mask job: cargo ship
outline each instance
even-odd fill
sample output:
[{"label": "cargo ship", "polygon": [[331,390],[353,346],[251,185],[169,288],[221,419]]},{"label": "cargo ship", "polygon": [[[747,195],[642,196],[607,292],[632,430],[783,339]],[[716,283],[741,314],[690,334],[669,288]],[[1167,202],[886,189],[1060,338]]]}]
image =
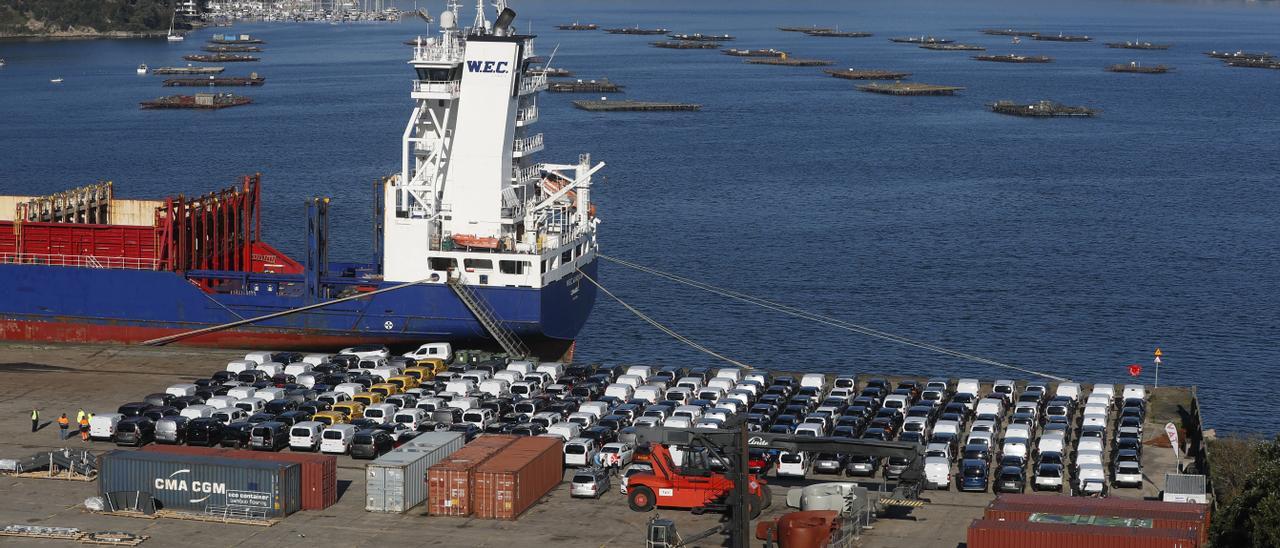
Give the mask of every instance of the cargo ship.
[{"label": "cargo ship", "polygon": [[499,348],[510,353],[557,359],[567,354],[593,307],[597,288],[583,277],[596,277],[598,219],[591,198],[592,175],[603,167],[585,154],[566,164],[536,162],[544,137],[533,129],[538,119],[537,95],[548,87],[545,76],[527,73],[530,36],[515,32],[509,7],[492,20],[482,11],[470,29],[460,27],[456,2],[439,17],[439,35],[413,48],[410,94],[415,104],[402,134],[400,170],[376,183],[372,257],[361,263],[329,260],[328,198],[306,199],[306,221],[296,228],[306,233],[305,258],[293,259],[261,238],[262,179],[254,174],[217,193],[152,200],[119,199],[112,184],[99,184],[50,196],[0,196],[0,284],[7,289],[0,303],[0,339],[22,341],[145,344],[333,350],[356,344],[385,344],[400,348],[435,340]]}]

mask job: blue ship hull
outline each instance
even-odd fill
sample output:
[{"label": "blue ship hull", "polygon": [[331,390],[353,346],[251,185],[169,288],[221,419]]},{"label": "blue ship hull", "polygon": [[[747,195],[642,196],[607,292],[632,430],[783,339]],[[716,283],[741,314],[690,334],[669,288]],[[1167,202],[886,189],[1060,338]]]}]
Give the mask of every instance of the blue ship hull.
[{"label": "blue ship hull", "polygon": [[[243,280],[242,289],[232,292],[208,292],[191,281],[196,273],[0,264],[0,285],[5,296],[0,302],[0,339],[25,341],[133,344],[165,336],[289,310],[316,303],[297,290],[304,284],[302,275],[247,275],[240,273],[219,273]],[[486,331],[447,285],[437,283],[416,285],[242,326],[183,339],[173,344],[241,348],[281,348],[329,351],[355,344],[385,344],[399,348],[437,341],[476,346],[492,346]],[[469,286],[487,302],[498,318],[540,356],[556,360],[568,351],[589,315],[596,297],[596,287],[576,273],[542,288]],[[595,279],[597,265],[594,259],[580,270]],[[378,290],[396,285],[394,281],[368,284]],[[219,274],[202,272],[201,277]]]}]

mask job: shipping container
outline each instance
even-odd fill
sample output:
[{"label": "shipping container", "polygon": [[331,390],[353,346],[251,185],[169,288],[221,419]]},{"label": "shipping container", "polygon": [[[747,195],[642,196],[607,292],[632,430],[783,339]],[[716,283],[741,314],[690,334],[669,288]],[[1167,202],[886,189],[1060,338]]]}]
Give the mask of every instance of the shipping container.
[{"label": "shipping container", "polygon": [[366,511],[399,513],[404,512],[423,502],[427,495],[427,470],[465,445],[465,434],[458,432],[427,432],[418,436],[366,466]]},{"label": "shipping container", "polygon": [[1198,548],[1200,544],[1193,531],[1174,529],[1111,527],[1087,525],[1074,525],[988,520],[973,521],[967,532],[967,548],[1050,548],[1073,547],[1102,548]]},{"label": "shipping container", "polygon": [[558,438],[536,436],[519,438],[473,470],[473,511],[477,518],[514,520],[559,484],[563,476],[563,442]]},{"label": "shipping container", "polygon": [[485,435],[477,438],[443,460],[429,468],[427,497],[429,514],[435,516],[469,516],[472,512],[472,470],[516,440],[517,436],[503,435]]},{"label": "shipping container", "polygon": [[1194,530],[1201,543],[1208,539],[1210,511],[1207,505],[1143,500],[1138,499],[1067,497],[1039,495],[1001,495],[990,503],[984,513],[985,518],[1018,521],[1027,521],[1032,513],[1042,513],[1062,515],[1079,515],[1107,517],[1152,519],[1155,527]]},{"label": "shipping container", "polygon": [[146,451],[124,451],[116,450],[102,455],[99,460],[99,486],[101,494],[124,491],[147,492],[156,500],[157,508],[202,513],[206,512],[247,511],[270,517],[284,517],[300,509],[301,466],[297,464],[233,459],[214,456],[187,455]]},{"label": "shipping container", "polygon": [[282,453],[190,446],[148,445],[141,450],[164,453],[213,456],[228,458],[298,463],[302,466],[301,510],[322,510],[337,503],[336,456],[307,453]]}]

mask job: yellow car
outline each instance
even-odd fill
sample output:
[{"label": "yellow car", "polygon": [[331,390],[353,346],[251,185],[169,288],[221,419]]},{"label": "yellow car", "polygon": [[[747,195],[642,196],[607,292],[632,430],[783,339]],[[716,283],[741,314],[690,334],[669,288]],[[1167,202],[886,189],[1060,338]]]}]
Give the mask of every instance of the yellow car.
[{"label": "yellow car", "polygon": [[342,414],[346,417],[347,422],[358,419],[363,418],[363,412],[365,405],[360,399],[362,395],[367,395],[377,397],[378,401],[372,403],[380,403],[381,397],[376,394],[364,393],[360,393],[355,396],[354,401],[341,402],[334,405],[333,410]]},{"label": "yellow car", "polygon": [[[399,386],[395,383],[387,382],[372,385],[368,392],[381,395],[382,399],[402,392]],[[380,401],[367,403],[366,405],[369,405],[373,403],[379,403]],[[358,398],[352,398],[360,401]]]},{"label": "yellow car", "polygon": [[433,367],[429,366],[423,367],[409,367],[404,371],[404,376],[412,377],[417,380],[419,384],[424,381],[428,381],[434,378],[436,373]]},{"label": "yellow car", "polygon": [[321,411],[312,416],[311,420],[322,423],[326,426],[331,426],[337,424],[344,424],[348,422],[347,415],[342,412],[334,410],[328,410],[326,411]]},{"label": "yellow car", "polygon": [[403,392],[416,387],[420,386],[421,383],[415,378],[409,375],[401,375],[387,379],[387,383],[395,385]]},{"label": "yellow car", "polygon": [[428,367],[434,370],[435,374],[439,374],[448,370],[448,367],[442,359],[436,358],[425,358],[416,360],[416,367]]}]

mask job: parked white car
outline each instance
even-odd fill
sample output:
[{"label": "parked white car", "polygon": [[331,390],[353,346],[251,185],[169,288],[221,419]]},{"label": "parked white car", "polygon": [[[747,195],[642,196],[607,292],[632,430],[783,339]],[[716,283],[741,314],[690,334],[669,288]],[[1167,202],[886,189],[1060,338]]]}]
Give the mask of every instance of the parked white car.
[{"label": "parked white car", "polygon": [[238,374],[255,368],[258,362],[247,360],[234,360],[227,363],[225,370],[234,374]]},{"label": "parked white car", "polygon": [[951,460],[941,457],[926,457],[924,463],[926,488],[933,489],[949,490],[952,481],[951,470]]},{"label": "parked white car", "polygon": [[322,423],[314,421],[302,421],[290,427],[289,444],[291,451],[303,451],[314,452],[319,450],[324,426]]},{"label": "parked white car", "polygon": [[1116,462],[1113,469],[1113,485],[1120,487],[1142,487],[1143,478],[1140,465],[1138,463],[1130,461]]},{"label": "parked white car", "polygon": [[450,343],[428,343],[420,346],[416,350],[403,354],[404,357],[419,359],[435,358],[443,360],[446,362],[450,361],[452,357],[452,349]]},{"label": "parked white car", "polygon": [[90,438],[94,440],[113,440],[119,422],[125,417],[118,413],[97,413],[90,419],[89,432]]},{"label": "parked white car", "polygon": [[567,441],[563,446],[564,462],[564,467],[574,467],[589,466],[594,464],[595,456],[598,451],[595,440],[588,438],[576,437]]},{"label": "parked white car", "polygon": [[179,412],[180,416],[186,417],[190,419],[210,417],[215,409],[214,407],[207,405],[192,405],[184,408]]},{"label": "parked white car", "polygon": [[1145,386],[1138,384],[1126,384],[1123,389],[1122,397],[1123,399],[1136,398],[1145,399],[1146,395]]},{"label": "parked white car", "polygon": [[165,393],[173,395],[178,397],[195,395],[198,388],[198,386],[194,384],[174,384],[165,389]]},{"label": "parked white car", "polygon": [[390,352],[388,348],[384,346],[372,345],[361,345],[342,349],[339,353],[344,354],[354,355],[362,359],[373,358],[380,358],[385,360],[390,357]]},{"label": "parked white car", "polygon": [[809,471],[809,458],[805,452],[798,452],[782,451],[778,457],[778,462],[776,473],[777,477],[785,477],[804,478]]},{"label": "parked white car", "polygon": [[324,453],[335,454],[345,454],[349,452],[355,434],[357,430],[355,426],[348,424],[337,424],[324,429],[321,436],[320,450]]},{"label": "parked white car", "polygon": [[617,442],[610,442],[601,447],[600,452],[611,455],[618,455],[619,466],[627,466],[633,461],[634,455],[634,447],[631,443]]},{"label": "parked white car", "polygon": [[398,409],[395,405],[387,403],[380,403],[366,406],[363,413],[363,418],[369,419],[380,424],[387,424],[391,421]]}]

